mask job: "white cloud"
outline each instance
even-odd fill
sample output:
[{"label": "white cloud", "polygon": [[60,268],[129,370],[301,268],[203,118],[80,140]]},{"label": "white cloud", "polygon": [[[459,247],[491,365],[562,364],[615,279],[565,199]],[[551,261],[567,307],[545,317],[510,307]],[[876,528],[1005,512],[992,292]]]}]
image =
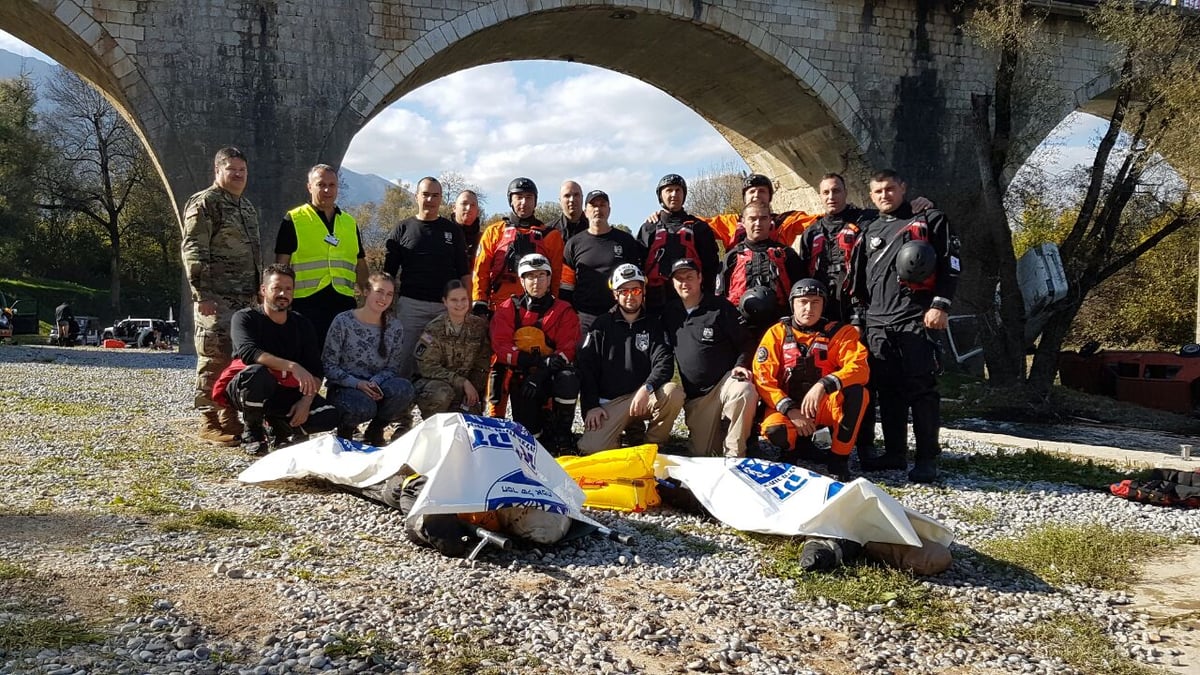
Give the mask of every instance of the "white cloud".
[{"label": "white cloud", "polygon": [[558,66],[551,71],[569,73],[564,77],[546,77],[547,69],[536,62],[516,62],[475,68],[444,77],[409,94],[366,126],[354,140],[345,162],[353,170],[391,176],[457,171],[492,195],[486,207],[490,213],[506,210],[504,195],[508,182],[515,176],[529,176],[538,183],[543,200],[555,200],[559,184],[566,179],[577,179],[586,190],[600,186],[613,197],[613,221],[636,225],[655,207],[654,185],[663,173],[676,172],[689,176],[716,164],[743,162],[721,136],[692,110],[647,83],[614,72],[587,66]]},{"label": "white cloud", "polygon": [[55,63],[52,59],[19,39],[7,33],[0,31],[0,48],[23,56],[32,57],[50,63]]}]

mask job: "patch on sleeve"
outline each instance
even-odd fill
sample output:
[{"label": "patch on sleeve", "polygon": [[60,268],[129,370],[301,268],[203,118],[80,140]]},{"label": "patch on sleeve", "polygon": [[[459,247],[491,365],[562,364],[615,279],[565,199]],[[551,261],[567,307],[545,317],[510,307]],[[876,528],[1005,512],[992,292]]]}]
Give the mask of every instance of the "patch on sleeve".
[{"label": "patch on sleeve", "polygon": [[957,272],[961,271],[960,266],[960,259],[956,256],[950,256],[949,262],[951,269]]},{"label": "patch on sleeve", "polygon": [[418,342],[414,350],[414,356],[417,358],[421,358],[426,352],[430,345],[423,340]]},{"label": "patch on sleeve", "polygon": [[755,356],[756,362],[761,363],[765,363],[768,357],[768,349],[764,346],[760,346],[757,350]]},{"label": "patch on sleeve", "polygon": [[423,332],[420,338],[420,341],[429,344],[433,343],[434,339],[431,333],[427,332]]}]

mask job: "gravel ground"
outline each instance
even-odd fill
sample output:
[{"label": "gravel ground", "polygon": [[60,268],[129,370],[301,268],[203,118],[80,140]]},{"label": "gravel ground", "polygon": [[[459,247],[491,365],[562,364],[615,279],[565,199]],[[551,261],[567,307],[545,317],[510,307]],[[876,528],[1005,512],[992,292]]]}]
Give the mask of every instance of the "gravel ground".
[{"label": "gravel ground", "polygon": [[[671,673],[684,671],[774,673],[1080,672],[1013,636],[1016,629],[1061,611],[1096,617],[1124,651],[1141,663],[1196,668],[1141,614],[1131,613],[1127,594],[1073,586],[1058,588],[982,564],[969,547],[1046,522],[1106,522],[1114,527],[1200,537],[1200,518],[1189,512],[1146,507],[1068,485],[986,482],[951,475],[941,486],[897,490],[904,504],[946,522],[958,535],[955,566],[925,583],[970,624],[965,635],[934,634],[905,624],[883,604],[865,608],[795,598],[791,582],[765,575],[763,545],[721,526],[667,510],[627,517],[598,512],[597,519],[638,539],[631,547],[593,537],[549,550],[488,551],[475,566],[409,545],[396,512],[311,481],[243,487],[233,477],[250,462],[236,449],[217,449],[193,440],[190,395],[194,358],[164,353],[2,346],[0,355],[0,574],[0,628],[38,617],[91,626],[101,633],[96,643],[58,648],[0,650],[0,673],[270,673],[319,672]],[[233,512],[260,526],[223,530],[163,528],[163,523],[212,510]],[[994,453],[988,446],[952,441],[948,453]],[[964,517],[980,506],[994,517]],[[880,482],[900,485],[899,472]]]}]

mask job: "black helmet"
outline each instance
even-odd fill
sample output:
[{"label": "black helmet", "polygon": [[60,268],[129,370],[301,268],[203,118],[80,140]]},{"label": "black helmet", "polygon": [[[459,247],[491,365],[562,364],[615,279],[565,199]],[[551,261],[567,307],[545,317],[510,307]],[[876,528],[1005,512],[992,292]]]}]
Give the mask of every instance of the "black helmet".
[{"label": "black helmet", "polygon": [[927,241],[919,240],[910,240],[901,246],[896,257],[896,269],[899,280],[908,283],[920,283],[926,281],[934,272],[936,265],[936,251]]},{"label": "black helmet", "polygon": [[798,280],[792,287],[789,294],[789,303],[796,298],[811,295],[818,295],[824,299],[828,299],[828,292],[826,286],[818,280],[811,278]]},{"label": "black helmet", "polygon": [[519,177],[512,180],[508,187],[507,194],[510,200],[512,195],[519,193],[530,192],[536,196],[538,192],[537,187],[533,180],[526,177]]},{"label": "black helmet", "polygon": [[664,188],[671,186],[677,186],[682,188],[685,199],[687,192],[687,184],[683,177],[677,174],[672,173],[663,176],[658,183],[656,190],[656,195],[662,204],[661,194]]},{"label": "black helmet", "polygon": [[777,319],[779,315],[775,294],[772,289],[760,285],[747,290],[740,299],[738,306],[741,313],[751,325],[760,325],[771,322]]},{"label": "black helmet", "polygon": [[770,178],[762,174],[754,173],[745,177],[742,187],[742,194],[745,195],[746,191],[753,187],[764,187],[768,188],[768,192],[769,198],[773,197],[774,191],[774,187]]}]

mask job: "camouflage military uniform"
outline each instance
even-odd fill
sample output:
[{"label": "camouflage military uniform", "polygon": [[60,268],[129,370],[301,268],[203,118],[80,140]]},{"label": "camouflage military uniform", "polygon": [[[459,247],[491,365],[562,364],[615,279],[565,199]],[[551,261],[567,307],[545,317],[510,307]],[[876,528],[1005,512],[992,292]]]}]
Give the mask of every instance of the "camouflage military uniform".
[{"label": "camouflage military uniform", "polygon": [[247,197],[236,197],[214,185],[190,197],[184,209],[184,228],[181,247],[182,259],[195,305],[203,301],[213,301],[217,308],[214,316],[203,316],[195,307],[195,346],[197,354],[196,409],[207,413],[219,408],[211,399],[212,385],[231,360],[230,322],[233,313],[256,302],[261,273],[261,259],[259,227],[256,209]]},{"label": "camouflage military uniform", "polygon": [[[468,315],[462,327],[456,333],[452,330],[447,314],[442,314],[427,324],[414,349],[418,379],[416,383],[417,404],[423,419],[440,412],[457,411],[463,399],[463,383],[470,380],[482,402],[485,392],[485,382],[491,355],[487,321],[475,315]],[[481,401],[468,411],[480,415]]]}]

